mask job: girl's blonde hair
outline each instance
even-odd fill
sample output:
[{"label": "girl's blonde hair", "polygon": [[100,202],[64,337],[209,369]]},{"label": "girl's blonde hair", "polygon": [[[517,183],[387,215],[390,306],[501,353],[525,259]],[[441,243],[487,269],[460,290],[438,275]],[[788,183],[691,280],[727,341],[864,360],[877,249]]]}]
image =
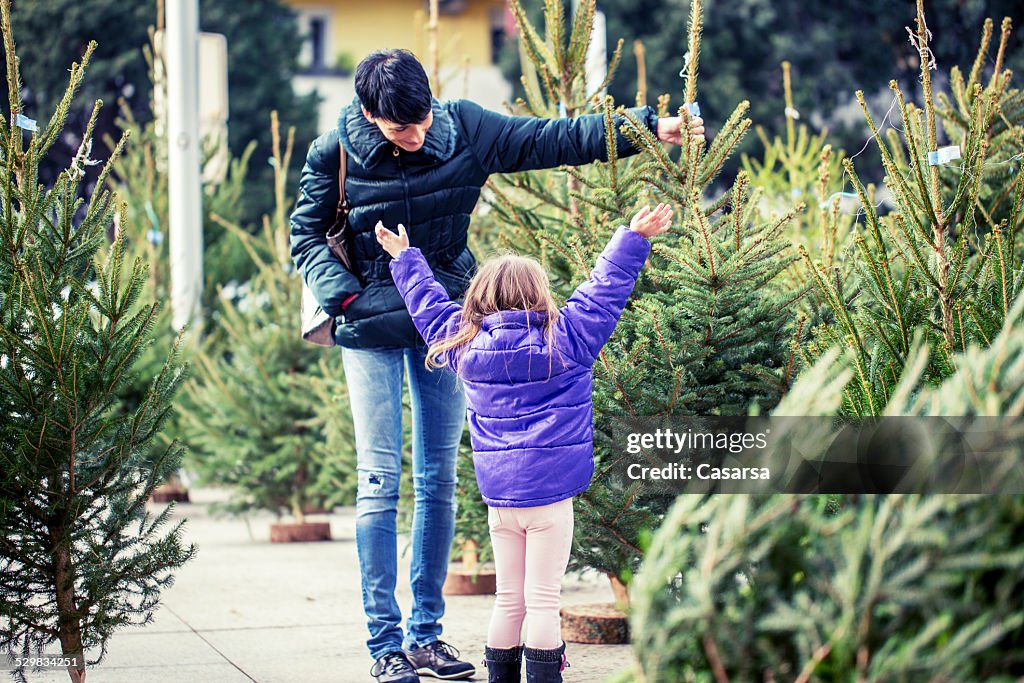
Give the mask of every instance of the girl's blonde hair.
[{"label": "girl's blonde hair", "polygon": [[506,254],[491,260],[481,266],[465,293],[460,325],[454,334],[429,347],[425,364],[429,368],[439,368],[448,365],[448,360],[457,360],[480,331],[483,319],[490,314],[505,311],[526,311],[546,315],[543,329],[548,348],[553,352],[553,338],[558,309],[550,290],[550,282],[546,272],[535,259],[512,254]]}]

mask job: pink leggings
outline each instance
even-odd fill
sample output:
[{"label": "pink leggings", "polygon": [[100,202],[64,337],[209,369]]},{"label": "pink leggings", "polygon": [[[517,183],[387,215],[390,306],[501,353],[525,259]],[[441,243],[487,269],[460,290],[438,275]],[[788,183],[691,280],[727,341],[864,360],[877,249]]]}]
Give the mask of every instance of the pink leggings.
[{"label": "pink leggings", "polygon": [[570,554],[573,532],[573,511],[572,498],[548,505],[528,508],[489,507],[489,525],[496,567],[496,599],[487,639],[488,647],[504,649],[518,646],[524,642],[521,638],[523,622],[527,622],[526,646],[541,649],[554,649],[561,646],[560,623],[560,601],[561,583]]}]

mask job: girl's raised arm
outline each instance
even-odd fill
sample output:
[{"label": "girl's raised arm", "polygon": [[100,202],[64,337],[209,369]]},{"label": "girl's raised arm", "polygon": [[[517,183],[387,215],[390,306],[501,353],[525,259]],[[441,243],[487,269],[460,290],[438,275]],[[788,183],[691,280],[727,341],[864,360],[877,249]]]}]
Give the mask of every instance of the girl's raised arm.
[{"label": "girl's raised arm", "polygon": [[389,267],[398,290],[406,304],[416,328],[429,346],[456,333],[461,317],[461,307],[452,301],[444,287],[436,280],[426,260],[418,248],[409,246],[404,227],[400,225],[398,233],[393,233],[378,223],[376,232],[378,240],[393,257]]},{"label": "girl's raised arm", "polygon": [[569,354],[577,361],[588,366],[593,364],[601,349],[611,336],[650,251],[650,242],[642,235],[624,226],[617,230],[599,257],[588,280],[577,288],[561,311]]},{"label": "girl's raised arm", "polygon": [[589,279],[576,290],[562,310],[564,318],[569,353],[581,363],[592,365],[601,349],[611,336],[650,251],[648,239],[669,230],[673,212],[671,206],[662,203],[652,210],[645,205],[632,217],[629,228],[620,227],[599,257]]}]

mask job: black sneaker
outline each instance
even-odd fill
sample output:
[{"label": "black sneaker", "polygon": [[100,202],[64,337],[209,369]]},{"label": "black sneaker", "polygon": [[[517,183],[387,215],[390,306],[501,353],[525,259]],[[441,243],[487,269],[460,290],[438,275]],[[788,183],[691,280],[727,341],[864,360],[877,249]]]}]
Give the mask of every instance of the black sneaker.
[{"label": "black sneaker", "polygon": [[458,660],[460,652],[451,645],[439,640],[421,647],[416,647],[406,651],[409,660],[415,669],[416,673],[447,680],[453,680],[469,678],[477,672],[471,663]]},{"label": "black sneaker", "polygon": [[399,649],[388,653],[379,658],[371,668],[370,673],[379,683],[419,683],[420,681],[415,669],[404,652]]}]

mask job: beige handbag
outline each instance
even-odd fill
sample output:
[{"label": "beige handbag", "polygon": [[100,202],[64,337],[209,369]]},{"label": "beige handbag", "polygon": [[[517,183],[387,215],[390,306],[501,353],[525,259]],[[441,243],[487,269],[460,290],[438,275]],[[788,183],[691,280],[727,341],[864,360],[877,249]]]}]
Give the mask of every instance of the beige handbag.
[{"label": "beige handbag", "polygon": [[[334,318],[324,311],[310,289],[303,280],[301,307],[301,335],[303,340],[317,346],[331,347],[336,345],[334,334]],[[328,247],[344,266],[351,271],[351,262],[347,252],[348,240],[348,221],[349,207],[345,191],[345,184],[347,160],[345,149],[339,140],[340,157],[339,174],[339,200],[334,223],[326,234]]]}]

